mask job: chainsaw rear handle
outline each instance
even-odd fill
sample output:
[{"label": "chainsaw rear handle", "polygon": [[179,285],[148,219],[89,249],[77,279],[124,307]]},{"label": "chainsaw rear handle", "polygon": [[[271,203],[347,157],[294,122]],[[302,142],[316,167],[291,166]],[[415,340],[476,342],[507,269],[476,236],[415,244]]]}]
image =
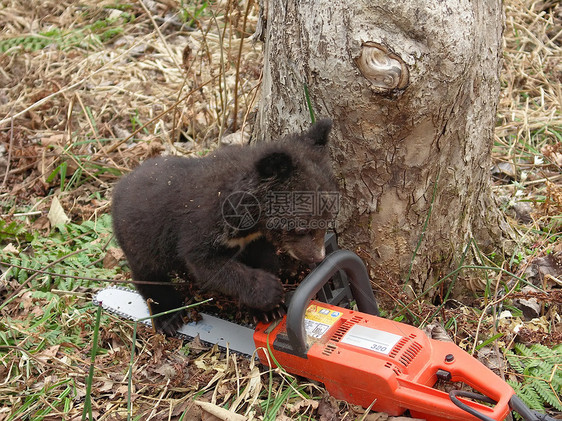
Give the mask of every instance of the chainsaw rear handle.
[{"label": "chainsaw rear handle", "polygon": [[293,295],[287,312],[286,327],[289,341],[296,354],[302,357],[306,357],[307,345],[306,332],[304,326],[304,316],[310,301],[338,270],[343,270],[349,278],[351,291],[360,312],[378,316],[379,314],[378,306],[374,296],[366,268],[361,259],[353,252],[346,250],[338,250],[327,256],[301,283]]},{"label": "chainsaw rear handle", "polygon": [[[429,339],[432,348],[429,372],[435,373],[437,377],[451,382],[470,386],[476,393],[457,390],[447,393],[434,388],[431,384],[418,386],[404,387],[400,392],[408,408],[412,411],[424,406],[428,402],[433,402],[435,406],[440,408],[443,413],[456,414],[450,419],[458,419],[463,416],[463,412],[457,412],[459,407],[466,415],[466,419],[472,419],[468,414],[486,421],[493,421],[504,420],[510,411],[510,400],[514,395],[514,391],[510,385],[479,361],[452,342]],[[410,393],[415,388],[419,389],[416,394]],[[481,403],[493,404],[491,406],[485,406]],[[452,402],[455,406],[451,407]]]}]

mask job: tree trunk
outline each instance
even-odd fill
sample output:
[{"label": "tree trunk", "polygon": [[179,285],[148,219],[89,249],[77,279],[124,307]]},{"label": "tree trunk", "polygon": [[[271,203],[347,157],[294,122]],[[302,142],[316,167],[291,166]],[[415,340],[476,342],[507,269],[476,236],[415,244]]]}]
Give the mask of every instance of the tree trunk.
[{"label": "tree trunk", "polygon": [[311,123],[305,93],[305,84],[316,116],[333,118],[332,155],[342,194],[337,226],[341,246],[358,252],[372,270],[372,275],[381,282],[390,279],[410,284],[415,292],[423,291],[459,265],[464,250],[472,238],[486,250],[499,245],[502,229],[508,229],[492,199],[490,173],[494,123],[499,90],[499,75],[501,55],[502,9],[500,0],[458,0],[451,2],[385,0],[348,2],[343,0],[267,1],[262,5],[265,18],[265,62],[261,98],[256,127],[256,138],[267,140],[285,133],[306,127]]}]

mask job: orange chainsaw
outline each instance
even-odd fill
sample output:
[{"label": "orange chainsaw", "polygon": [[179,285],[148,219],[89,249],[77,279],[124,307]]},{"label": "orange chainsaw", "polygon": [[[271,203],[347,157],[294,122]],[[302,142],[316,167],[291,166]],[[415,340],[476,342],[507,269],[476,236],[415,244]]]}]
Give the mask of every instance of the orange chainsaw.
[{"label": "orange chainsaw", "polygon": [[[262,364],[272,367],[278,366],[290,373],[321,382],[333,397],[377,411],[382,411],[394,416],[401,415],[408,411],[412,416],[432,421],[461,420],[505,420],[511,411],[518,412],[526,421],[553,420],[555,419],[528,409],[508,384],[481,363],[453,343],[430,339],[423,331],[412,326],[378,317],[378,310],[365,267],[360,258],[352,252],[340,250],[333,252],[306,277],[292,295],[286,316],[272,323],[259,323],[254,329],[229,322],[208,314],[201,314],[202,320],[184,325],[179,331],[181,335],[192,338],[199,336],[202,341],[219,345],[250,356],[257,354]],[[107,288],[96,295],[94,302],[113,312],[135,320],[149,318],[148,309],[141,296],[134,291],[121,288]],[[356,311],[311,299],[337,274],[349,280],[349,287],[360,311]],[[455,389],[447,393],[434,387],[439,381],[451,383]]]}]

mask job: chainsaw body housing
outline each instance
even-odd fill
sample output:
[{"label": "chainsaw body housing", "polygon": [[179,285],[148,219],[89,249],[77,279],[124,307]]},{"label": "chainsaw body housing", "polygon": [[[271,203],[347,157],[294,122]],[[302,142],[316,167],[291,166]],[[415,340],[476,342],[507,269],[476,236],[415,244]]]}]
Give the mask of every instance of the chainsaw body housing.
[{"label": "chainsaw body housing", "polygon": [[496,420],[503,420],[509,412],[509,400],[514,393],[513,389],[490,370],[453,343],[432,340],[421,330],[415,327],[375,316],[311,300],[303,320],[307,334],[306,354],[296,351],[287,335],[287,318],[268,324],[260,323],[255,330],[254,339],[260,361],[265,365],[275,368],[276,362],[288,372],[322,382],[333,397],[377,411],[382,411],[394,416],[401,415],[408,409],[412,416],[434,421],[478,419],[453,404],[448,394],[433,387],[439,378],[453,382],[462,382],[497,402],[493,407],[467,400],[463,400],[482,414]]}]

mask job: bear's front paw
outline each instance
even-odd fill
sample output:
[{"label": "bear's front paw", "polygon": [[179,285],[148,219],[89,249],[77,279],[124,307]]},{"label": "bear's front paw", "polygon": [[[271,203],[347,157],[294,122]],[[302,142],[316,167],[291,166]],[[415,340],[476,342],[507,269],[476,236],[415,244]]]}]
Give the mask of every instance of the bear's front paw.
[{"label": "bear's front paw", "polygon": [[253,322],[256,324],[259,322],[269,323],[282,318],[286,313],[286,308],[284,304],[281,305],[270,311],[266,311],[266,312],[255,309],[251,309],[251,314]]},{"label": "bear's front paw", "polygon": [[272,274],[263,270],[257,269],[252,271],[250,288],[245,291],[240,291],[240,303],[251,308],[259,310],[263,312],[270,312],[278,308],[284,301],[284,290],[279,278]]}]

